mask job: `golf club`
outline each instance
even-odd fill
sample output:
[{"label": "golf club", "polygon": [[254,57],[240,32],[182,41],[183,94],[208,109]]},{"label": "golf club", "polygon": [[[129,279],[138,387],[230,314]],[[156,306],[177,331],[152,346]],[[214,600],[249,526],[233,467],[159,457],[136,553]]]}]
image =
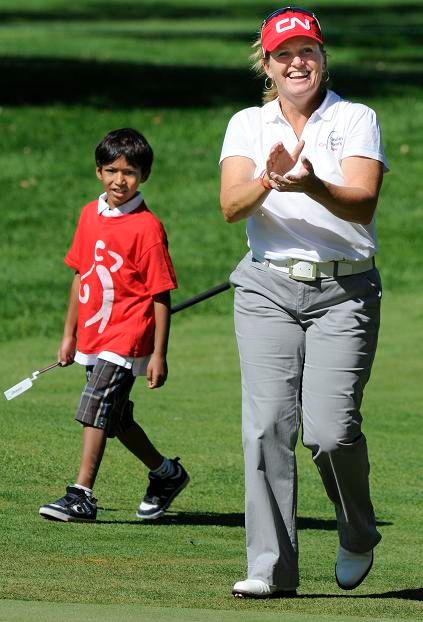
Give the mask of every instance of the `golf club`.
[{"label": "golf club", "polygon": [[190,298],[182,302],[175,305],[171,307],[171,313],[173,314],[207,299],[231,288],[230,282],[226,281]]},{"label": "golf club", "polygon": [[[226,281],[178,304],[174,305],[171,309],[171,313],[173,314],[218,294],[230,288],[230,283]],[[34,371],[31,377],[27,378],[5,391],[4,394],[7,400],[11,400],[17,397],[32,387],[34,381],[42,374],[60,365],[60,362],[56,362],[40,370]]]}]

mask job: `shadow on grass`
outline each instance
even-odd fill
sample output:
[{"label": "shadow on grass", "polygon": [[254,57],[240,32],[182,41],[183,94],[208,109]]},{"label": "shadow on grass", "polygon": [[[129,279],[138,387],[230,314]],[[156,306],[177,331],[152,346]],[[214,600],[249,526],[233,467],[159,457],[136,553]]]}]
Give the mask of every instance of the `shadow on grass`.
[{"label": "shadow on grass", "polygon": [[404,589],[372,594],[359,594],[361,595],[353,594],[298,594],[296,598],[301,599],[337,599],[341,598],[346,599],[395,599],[417,601],[423,601],[423,588],[412,588],[408,589]]},{"label": "shadow on grass", "polygon": [[[176,525],[212,526],[235,527],[245,527],[244,513],[191,512],[167,512],[165,515],[153,521],[132,520],[128,521],[122,520],[97,520],[96,524],[122,524],[151,526],[160,525]],[[336,520],[328,519],[321,519],[309,517],[298,517],[298,528],[301,530],[313,529],[311,530],[334,531],[337,529]],[[388,526],[393,524],[391,522],[381,521],[377,521],[377,526]],[[113,509],[104,508],[104,512],[117,511]]]},{"label": "shadow on grass", "polygon": [[166,3],[138,2],[134,3],[118,0],[114,2],[109,0],[107,4],[103,2],[87,2],[73,7],[71,3],[65,12],[62,7],[55,9],[34,10],[26,9],[0,10],[0,18],[2,22],[29,21],[35,22],[68,21],[84,21],[137,20],[152,19],[156,20],[189,19],[214,19],[247,17],[256,16],[259,21],[262,13],[251,5],[242,2],[229,4],[224,7],[212,6],[199,6],[192,2],[185,2],[179,5]]},{"label": "shadow on grass", "polygon": [[[221,68],[188,66],[158,66],[136,63],[75,60],[40,58],[0,58],[0,71],[2,87],[0,94],[0,103],[4,105],[42,105],[56,103],[90,105],[104,108],[119,106],[138,108],[159,106],[163,108],[213,106],[225,104],[253,105],[261,102],[262,81],[254,78],[248,69]],[[338,65],[331,72],[334,90],[347,98],[356,98],[406,93],[407,87],[423,87],[423,68],[395,71],[392,66],[378,70],[373,67],[359,69],[350,65]],[[125,88],[109,88],[113,84],[125,85]]]},{"label": "shadow on grass", "polygon": [[[0,103],[11,105],[42,105],[50,103],[78,104],[102,107],[124,106],[136,108],[150,106],[173,107],[195,107],[227,104],[252,105],[261,101],[262,80],[255,80],[248,68],[249,59],[245,58],[245,69],[186,65],[145,64],[141,62],[104,62],[92,60],[51,58],[32,56],[0,57]],[[341,48],[355,47],[355,62],[337,65],[330,60],[334,90],[344,97],[355,98],[401,94],[409,87],[415,89],[423,87],[423,71],[420,59],[415,57],[416,38],[423,34],[423,17],[420,0],[401,4],[400,14],[396,5],[316,7],[324,23],[328,45]],[[189,59],[191,41],[208,36],[214,42],[228,39],[251,41],[254,37],[254,30],[228,30],[228,19],[235,23],[237,18],[258,19],[263,9],[252,1],[232,3],[220,6],[197,6],[193,0],[176,5],[171,2],[121,2],[117,0],[106,3],[94,1],[70,3],[67,10],[50,8],[42,10],[21,9],[0,10],[0,23],[13,22],[28,24],[56,20],[65,23],[74,20],[85,21],[91,25],[85,35],[89,39],[100,34],[106,45],[108,37],[136,38],[141,46],[148,46],[151,39],[186,47]],[[395,64],[397,58],[386,61],[386,38],[392,51],[410,48],[401,66]],[[118,26],[120,21],[140,20],[140,29],[124,30]],[[203,20],[201,31],[190,28],[189,19]],[[174,30],[161,20],[173,20],[179,31]],[[149,20],[154,20],[154,30],[144,31]],[[221,29],[215,20],[220,20],[225,27]],[[111,88],[111,85],[124,85],[124,88]],[[64,32],[64,36],[73,37],[72,32]]]},{"label": "shadow on grass", "polygon": [[[51,103],[78,104],[102,107],[122,106],[126,108],[135,108],[160,106],[165,108],[185,106],[190,107],[211,106],[233,101],[253,101],[260,97],[261,86],[253,79],[248,69],[242,70],[219,68],[184,66],[159,66],[137,63],[92,61],[40,58],[17,58],[0,58],[0,73],[3,86],[0,93],[0,103],[11,105],[43,105]],[[109,88],[114,84],[125,85],[125,88]]]},{"label": "shadow on grass", "polygon": [[[157,20],[188,19],[225,19],[250,18],[258,20],[257,27],[268,11],[275,8],[269,3],[266,8],[255,2],[238,1],[219,6],[209,5],[199,5],[193,0],[176,5],[172,2],[124,2],[117,0],[106,2],[83,2],[69,3],[65,11],[62,6],[58,8],[34,9],[26,8],[22,9],[0,10],[1,23],[27,21],[38,22],[61,21],[78,21],[141,20],[152,19]],[[313,6],[324,26],[330,27],[331,23],[348,24],[357,22],[365,30],[380,29],[388,24],[398,28],[404,27],[406,23],[413,24],[421,9],[421,4],[419,0],[401,3],[401,13],[396,5],[371,4],[357,7],[353,4],[340,6],[319,6],[318,2]],[[342,28],[343,33],[348,35],[351,29]]]}]

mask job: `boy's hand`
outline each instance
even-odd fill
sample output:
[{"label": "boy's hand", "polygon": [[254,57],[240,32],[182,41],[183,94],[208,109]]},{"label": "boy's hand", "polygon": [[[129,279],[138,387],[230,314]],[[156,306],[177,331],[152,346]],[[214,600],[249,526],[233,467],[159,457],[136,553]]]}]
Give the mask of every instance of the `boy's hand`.
[{"label": "boy's hand", "polygon": [[167,374],[168,372],[166,358],[163,356],[153,353],[148,364],[147,369],[146,376],[149,389],[154,389],[163,386],[167,378]]},{"label": "boy's hand", "polygon": [[63,337],[58,353],[58,360],[62,366],[66,366],[71,365],[74,361],[76,350],[76,337]]}]

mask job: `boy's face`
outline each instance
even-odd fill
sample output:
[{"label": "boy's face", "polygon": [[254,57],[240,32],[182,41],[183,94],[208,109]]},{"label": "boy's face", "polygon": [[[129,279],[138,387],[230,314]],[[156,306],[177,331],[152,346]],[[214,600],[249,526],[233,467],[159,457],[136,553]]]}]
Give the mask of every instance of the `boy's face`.
[{"label": "boy's face", "polygon": [[96,172],[98,179],[102,182],[104,189],[107,194],[107,202],[110,209],[116,208],[130,200],[136,193],[139,185],[144,178],[140,169],[128,163],[125,157],[122,156],[114,161],[101,167],[96,167]]}]

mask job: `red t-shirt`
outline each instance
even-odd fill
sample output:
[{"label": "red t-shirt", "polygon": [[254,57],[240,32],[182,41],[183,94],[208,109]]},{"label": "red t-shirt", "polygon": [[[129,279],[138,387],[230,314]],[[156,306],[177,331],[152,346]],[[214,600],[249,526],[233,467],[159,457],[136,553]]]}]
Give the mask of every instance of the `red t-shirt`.
[{"label": "red t-shirt", "polygon": [[97,199],[83,208],[71,247],[65,258],[65,263],[79,272],[81,280],[79,296],[78,323],[78,350],[87,354],[96,354],[105,350],[129,357],[139,357],[151,354],[154,348],[154,334],[155,328],[153,295],[174,289],[177,285],[175,274],[168,251],[166,234],[160,221],[149,211],[144,202],[132,212],[114,218],[101,216],[97,211],[98,205]]}]

